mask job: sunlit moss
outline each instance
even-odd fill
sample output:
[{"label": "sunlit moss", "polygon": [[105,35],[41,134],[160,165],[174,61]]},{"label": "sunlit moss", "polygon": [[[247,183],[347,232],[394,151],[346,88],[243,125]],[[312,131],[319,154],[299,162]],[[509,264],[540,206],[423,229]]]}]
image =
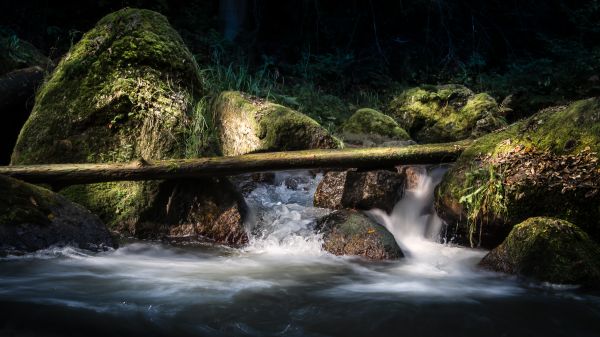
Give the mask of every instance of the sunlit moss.
[{"label": "sunlit moss", "polygon": [[[464,225],[467,218],[464,207],[458,201],[466,194],[464,189],[469,178],[495,158],[519,149],[526,151],[548,152],[559,155],[579,153],[584,150],[599,153],[600,149],[600,99],[595,98],[575,102],[568,106],[545,109],[531,117],[511,125],[503,130],[486,135],[476,140],[464,151],[455,164],[447,173],[437,189],[436,202],[438,210],[443,214]],[[543,215],[560,217],[574,222],[595,236],[600,234],[600,226],[597,215],[600,215],[600,206],[597,202],[598,198],[586,199],[584,195],[563,194],[558,187],[551,194],[547,191],[549,186],[530,185],[512,188],[506,193],[506,213],[492,207],[486,210],[487,215],[505,213],[497,221],[497,225],[509,229],[514,223],[536,215]]]},{"label": "sunlit moss", "polygon": [[214,101],[212,110],[215,114],[216,125],[218,129],[222,154],[227,155],[236,155],[253,152],[294,150],[321,148],[333,148],[340,147],[341,143],[314,120],[307,116],[287,107],[251,97],[246,97],[240,92],[230,91],[221,93]]},{"label": "sunlit moss", "polygon": [[505,121],[500,117],[498,104],[492,97],[485,93],[475,94],[466,87],[458,85],[444,85],[442,86],[422,86],[406,90],[394,98],[390,104],[389,111],[398,121],[417,141],[426,142],[439,142],[460,140],[483,134],[506,125]]},{"label": "sunlit moss", "polygon": [[398,123],[392,118],[378,111],[367,108],[357,110],[343,125],[341,130],[345,133],[356,134],[373,134],[383,136],[393,140],[409,140],[410,137],[406,131],[398,125]]},{"label": "sunlit moss", "polygon": [[[153,159],[180,158],[187,156],[198,156],[207,150],[205,144],[191,144],[187,138],[194,135],[201,143],[203,129],[192,131],[198,110],[196,102],[203,93],[198,65],[180,37],[163,15],[151,11],[127,8],[108,15],[102,19],[73,46],[38,92],[32,113],[22,130],[12,156],[12,164],[56,163],[61,162],[127,162],[138,158]],[[66,189],[63,193],[101,215],[108,223],[133,222],[142,209],[150,205],[158,182],[127,182],[76,186]]]}]

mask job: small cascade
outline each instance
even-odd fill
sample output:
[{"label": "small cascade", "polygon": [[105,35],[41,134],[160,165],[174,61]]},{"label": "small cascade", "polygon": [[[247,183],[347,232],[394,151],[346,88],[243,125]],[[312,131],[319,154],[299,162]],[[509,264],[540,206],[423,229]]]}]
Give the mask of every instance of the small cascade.
[{"label": "small cascade", "polygon": [[406,189],[403,197],[395,206],[390,214],[378,209],[369,210],[368,214],[378,222],[386,227],[394,236],[401,249],[408,258],[417,259],[427,256],[434,246],[439,246],[440,234],[442,227],[442,221],[437,215],[433,206],[434,189],[439,184],[446,169],[441,167],[435,168],[428,171],[425,167],[417,167],[412,171],[416,174],[413,184]]},{"label": "small cascade", "polygon": [[252,215],[246,225],[250,233],[250,245],[245,249],[250,252],[305,255],[319,255],[324,254],[322,248],[322,236],[314,231],[314,220],[327,214],[329,210],[313,207],[313,197],[318,184],[322,178],[322,173],[315,176],[303,171],[304,172],[282,172],[276,173],[273,184],[260,184],[245,198],[252,211]]}]

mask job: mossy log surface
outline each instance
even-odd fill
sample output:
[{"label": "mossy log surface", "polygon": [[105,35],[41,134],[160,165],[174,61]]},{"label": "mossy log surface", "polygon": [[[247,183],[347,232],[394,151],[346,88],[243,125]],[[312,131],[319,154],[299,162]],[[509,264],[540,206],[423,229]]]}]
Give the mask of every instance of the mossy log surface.
[{"label": "mossy log surface", "polygon": [[62,186],[114,181],[131,181],[194,178],[208,176],[224,176],[255,172],[300,169],[329,168],[382,168],[408,164],[435,164],[453,162],[470,143],[466,141],[452,143],[417,145],[402,147],[329,150],[313,150],[246,154],[238,156],[148,161],[142,159],[129,163],[64,164],[30,165],[0,167],[0,174],[6,175],[32,183],[43,183]]}]

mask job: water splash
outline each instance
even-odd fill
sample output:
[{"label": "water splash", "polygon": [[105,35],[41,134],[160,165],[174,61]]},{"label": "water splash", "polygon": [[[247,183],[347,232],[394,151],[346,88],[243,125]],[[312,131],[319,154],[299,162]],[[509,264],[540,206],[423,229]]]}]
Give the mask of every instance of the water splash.
[{"label": "water splash", "polygon": [[250,234],[250,245],[244,250],[255,253],[306,255],[322,255],[326,253],[322,250],[322,235],[314,231],[314,220],[331,212],[325,209],[313,207],[313,197],[318,184],[322,178],[321,174],[313,176],[306,172],[301,172],[282,172],[276,173],[274,184],[261,184],[246,197],[247,202],[252,210],[252,214],[247,224]]}]

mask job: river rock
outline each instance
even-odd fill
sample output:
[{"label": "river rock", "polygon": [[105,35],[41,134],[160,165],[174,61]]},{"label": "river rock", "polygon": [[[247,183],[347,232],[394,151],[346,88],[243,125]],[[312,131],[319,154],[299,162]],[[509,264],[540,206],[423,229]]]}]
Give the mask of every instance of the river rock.
[{"label": "river rock", "polygon": [[393,143],[397,144],[402,142],[409,143],[410,137],[406,131],[398,125],[394,119],[376,110],[367,108],[357,110],[342,126],[342,129],[344,141],[348,144],[356,145],[365,147],[374,146],[381,146],[385,144]]},{"label": "river rock", "polygon": [[577,224],[596,240],[600,240],[600,168],[598,158],[600,147],[600,99],[593,98],[575,102],[570,105],[542,110],[533,116],[512,125],[504,130],[487,135],[477,140],[463,152],[455,164],[445,175],[436,192],[436,208],[440,216],[453,228],[458,228],[457,237],[466,237],[473,233],[471,242],[492,248],[505,239],[513,225],[530,217],[545,216],[560,218]]},{"label": "river rock", "polygon": [[[166,159],[190,157],[215,154],[218,150],[197,125],[205,120],[195,99],[204,95],[200,72],[194,58],[178,34],[163,15],[147,10],[127,8],[104,17],[73,46],[38,92],[33,110],[22,130],[12,156],[12,164],[111,162],[145,161],[139,159]],[[211,230],[201,230],[198,226],[221,227],[221,221],[229,221],[226,227],[236,228],[232,236],[237,238],[243,227],[242,214],[237,212],[245,207],[240,196],[230,189],[221,196],[228,198],[222,207],[213,205],[220,197],[221,180],[207,178],[199,181],[181,182],[176,184],[159,181],[106,183],[72,186],[60,192],[96,213],[113,228],[122,230],[129,229],[128,234],[157,238],[170,233],[204,233],[210,237]],[[178,207],[190,211],[178,213],[179,219],[155,217],[157,210],[171,209],[173,205],[171,195],[178,196]],[[166,225],[181,226],[194,219],[199,221],[187,224],[196,231],[183,231],[164,229]],[[218,231],[215,240],[232,237]],[[206,186],[218,188],[206,191]],[[181,188],[188,192],[180,195]],[[185,184],[195,187],[195,192]]]},{"label": "river rock", "polygon": [[563,284],[578,284],[598,288],[600,284],[600,246],[591,240],[585,232],[570,222],[553,218],[535,217],[527,220],[515,226],[502,244],[487,254],[479,264],[483,267],[495,271],[535,278],[540,281]]},{"label": "river rock", "polygon": [[497,102],[489,95],[485,93],[476,94],[464,86],[452,84],[435,86],[425,85],[406,90],[394,97],[388,108],[388,113],[398,121],[399,125],[409,132],[413,139],[419,142],[431,143],[455,141],[472,137],[477,137],[506,125]]},{"label": "river rock", "polygon": [[389,213],[402,195],[404,183],[404,176],[396,172],[384,170],[368,171],[350,171],[331,171],[326,173],[317,188],[314,198],[314,206],[319,207],[333,209],[352,208],[366,210],[377,208],[384,210]]},{"label": "river rock", "polygon": [[382,226],[378,224],[360,212],[352,210],[338,210],[320,219],[317,224],[317,229],[322,232],[324,241],[323,248],[327,251],[335,255],[354,255],[363,257],[374,260],[380,260],[397,259],[403,257],[403,254],[391,233]]},{"label": "river rock", "polygon": [[213,102],[213,109],[222,153],[226,156],[239,155],[255,152],[262,152],[313,149],[329,149],[341,147],[341,142],[337,139],[310,117],[284,106],[273,103],[235,91],[228,91],[220,94]]},{"label": "river rock", "polygon": [[0,256],[8,254],[20,254],[50,247],[72,245],[77,247],[96,251],[116,247],[116,243],[112,238],[104,223],[97,217],[83,207],[68,200],[64,197],[43,188],[0,175]]}]

